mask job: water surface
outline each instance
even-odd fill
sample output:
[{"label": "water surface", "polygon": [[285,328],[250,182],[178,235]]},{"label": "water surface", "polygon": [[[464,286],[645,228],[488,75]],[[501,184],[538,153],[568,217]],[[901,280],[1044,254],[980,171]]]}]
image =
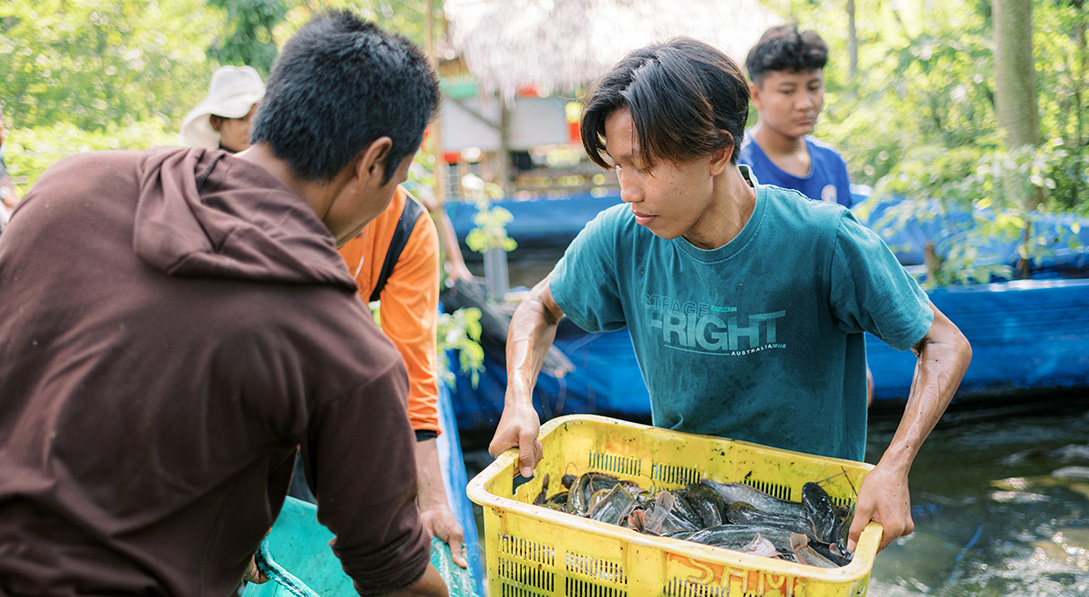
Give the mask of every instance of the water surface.
[{"label": "water surface", "polygon": [[[940,427],[931,435],[914,463],[910,480],[915,533],[899,539],[876,558],[868,594],[875,597],[929,595],[948,597],[1089,596],[1089,400],[1082,400],[1082,407],[1063,407],[1059,412],[1033,415],[1022,414]],[[893,435],[895,420],[871,422],[866,461],[875,463]]]}]

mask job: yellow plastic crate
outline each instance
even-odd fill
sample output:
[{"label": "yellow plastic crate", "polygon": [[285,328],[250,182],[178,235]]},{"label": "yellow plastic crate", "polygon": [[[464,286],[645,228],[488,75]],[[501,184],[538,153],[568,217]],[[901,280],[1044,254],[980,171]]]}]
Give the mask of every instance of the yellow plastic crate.
[{"label": "yellow plastic crate", "polygon": [[707,478],[720,482],[743,482],[782,499],[798,501],[805,482],[829,479],[822,485],[837,504],[853,505],[857,489],[872,465],[793,452],[728,439],[682,433],[596,416],[565,416],[548,421],[540,431],[545,454],[532,479],[514,490],[518,452],[508,450],[471,481],[466,489],[471,500],[483,507],[488,597],[636,597],[662,594],[671,597],[820,597],[865,595],[881,534],[880,524],[872,523],[864,530],[851,563],[845,567],[825,569],[668,538],[648,536],[621,527],[531,505],[546,473],[551,479],[548,495],[561,490],[560,477],[592,470],[610,473],[651,490],[674,489]]}]

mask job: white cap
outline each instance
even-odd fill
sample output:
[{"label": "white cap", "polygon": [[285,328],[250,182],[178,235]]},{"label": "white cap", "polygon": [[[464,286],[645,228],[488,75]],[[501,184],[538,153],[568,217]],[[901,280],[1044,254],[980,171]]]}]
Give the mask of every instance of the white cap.
[{"label": "white cap", "polygon": [[219,147],[220,133],[211,127],[210,116],[214,115],[231,118],[243,118],[263,96],[264,84],[256,70],[248,66],[225,66],[216,70],[211,79],[208,96],[185,117],[181,127],[181,136],[186,145],[214,149]]}]

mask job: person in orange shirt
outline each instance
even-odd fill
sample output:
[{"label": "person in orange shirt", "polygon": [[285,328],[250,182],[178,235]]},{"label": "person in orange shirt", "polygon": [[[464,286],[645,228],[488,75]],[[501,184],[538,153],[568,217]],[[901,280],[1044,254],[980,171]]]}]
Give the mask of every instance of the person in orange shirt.
[{"label": "person in orange shirt", "polygon": [[438,389],[436,332],[440,274],[439,238],[435,225],[424,205],[399,185],[389,207],[366,227],[360,235],[339,249],[364,301],[380,303],[379,319],[381,328],[394,344],[405,361],[410,384],[408,407],[410,423],[416,434],[416,454],[418,490],[417,501],[422,521],[433,535],[448,543],[455,563],[467,567],[464,543],[464,531],[449,506],[445,493],[436,443],[439,430],[437,405]]}]

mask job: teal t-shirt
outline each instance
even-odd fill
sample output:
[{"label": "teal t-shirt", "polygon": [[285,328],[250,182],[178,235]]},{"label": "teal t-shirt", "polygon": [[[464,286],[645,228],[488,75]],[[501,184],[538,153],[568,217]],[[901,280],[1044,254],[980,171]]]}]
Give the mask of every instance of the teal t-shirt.
[{"label": "teal t-shirt", "polygon": [[627,204],[604,210],[580,232],[550,276],[550,291],[563,312],[585,331],[613,331],[627,326],[651,397],[653,425],[681,431],[715,435],[814,454],[862,461],[866,438],[866,358],[863,332],[869,332],[899,351],[913,347],[929,330],[933,316],[928,298],[875,233],[861,225],[849,210],[838,205],[811,201],[793,191],[758,184],[754,212],[739,235],[721,248],[703,251],[681,237],[666,241],[637,224]]}]

